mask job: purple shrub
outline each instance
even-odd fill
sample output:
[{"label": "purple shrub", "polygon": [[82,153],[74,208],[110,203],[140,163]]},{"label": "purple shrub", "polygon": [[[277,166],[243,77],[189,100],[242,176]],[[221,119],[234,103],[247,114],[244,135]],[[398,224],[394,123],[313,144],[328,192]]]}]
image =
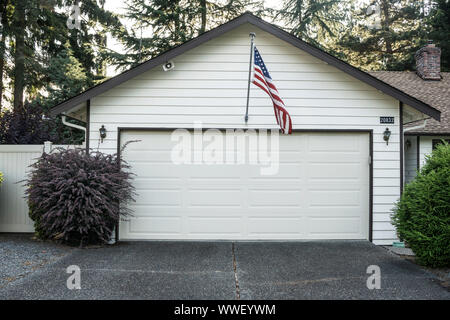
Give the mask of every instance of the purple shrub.
[{"label": "purple shrub", "polygon": [[59,149],[49,154],[44,154],[34,164],[25,185],[30,209],[29,216],[35,223],[36,235],[42,239],[58,240],[71,245],[81,245],[109,242],[114,226],[118,223],[120,218],[131,214],[124,204],[134,200],[135,191],[131,183],[132,174],[129,170],[129,166],[115,155],[109,155],[96,151],[87,152],[83,149]]}]

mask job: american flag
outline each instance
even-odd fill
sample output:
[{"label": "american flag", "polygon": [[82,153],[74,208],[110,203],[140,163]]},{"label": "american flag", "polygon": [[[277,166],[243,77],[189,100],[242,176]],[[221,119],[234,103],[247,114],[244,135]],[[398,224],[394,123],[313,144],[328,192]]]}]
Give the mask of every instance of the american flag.
[{"label": "american flag", "polygon": [[267,93],[271,99],[273,103],[276,120],[281,129],[284,134],[292,134],[292,123],[291,118],[285,107],[284,103],[280,97],[277,89],[273,82],[271,77],[265,65],[259,52],[255,46],[254,49],[254,62],[253,83]]}]

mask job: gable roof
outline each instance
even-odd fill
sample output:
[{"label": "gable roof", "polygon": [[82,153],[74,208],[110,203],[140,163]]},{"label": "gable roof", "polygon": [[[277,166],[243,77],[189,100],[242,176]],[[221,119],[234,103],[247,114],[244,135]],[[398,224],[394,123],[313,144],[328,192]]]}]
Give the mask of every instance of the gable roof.
[{"label": "gable roof", "polygon": [[298,48],[356,78],[372,86],[390,96],[440,121],[440,112],[422,101],[376,78],[365,72],[360,70],[314,46],[313,46],[277,27],[247,12],[240,16],[195,38],[188,41],[158,56],[136,66],[63,102],[52,108],[50,112],[50,116],[55,116],[61,113],[68,111],[72,108],[122,83],[172,59],[183,53],[244,24],[249,23]]},{"label": "gable roof", "polygon": [[[370,74],[398,89],[426,103],[441,112],[441,121],[439,122],[433,119],[428,119],[424,128],[412,130],[405,133],[409,135],[422,134],[427,134],[450,135],[450,72],[441,72],[442,79],[440,81],[424,80],[414,72],[382,71],[370,72]],[[417,122],[405,125],[405,128],[419,126],[423,121]]]}]

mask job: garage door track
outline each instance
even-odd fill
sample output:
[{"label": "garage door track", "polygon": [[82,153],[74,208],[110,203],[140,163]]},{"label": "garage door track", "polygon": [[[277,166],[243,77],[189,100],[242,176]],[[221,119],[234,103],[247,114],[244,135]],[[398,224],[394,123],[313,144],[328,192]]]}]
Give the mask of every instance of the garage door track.
[{"label": "garage door track", "polygon": [[[0,299],[228,299],[232,300],[239,299],[450,299],[450,294],[431,273],[427,272],[410,262],[402,259],[366,241],[315,241],[311,242],[122,242],[117,245],[99,248],[67,250],[61,257],[23,276],[0,287]],[[67,267],[77,265],[80,269],[81,289],[68,290],[67,285]],[[368,277],[367,268],[372,265],[378,266],[381,273],[380,289],[368,289],[367,284]],[[15,259],[5,252],[0,259]],[[32,240],[23,240],[22,247]],[[0,277],[5,276],[0,270]]]}]

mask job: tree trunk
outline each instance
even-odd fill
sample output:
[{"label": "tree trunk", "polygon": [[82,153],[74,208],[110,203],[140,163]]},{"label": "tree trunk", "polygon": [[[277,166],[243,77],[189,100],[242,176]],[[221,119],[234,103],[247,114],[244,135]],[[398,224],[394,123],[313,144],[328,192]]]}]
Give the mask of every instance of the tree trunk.
[{"label": "tree trunk", "polygon": [[1,18],[2,32],[0,39],[0,113],[2,109],[3,96],[4,86],[3,78],[5,63],[6,41],[6,26],[7,24],[6,9],[8,1],[4,1],[2,6],[0,9]]},{"label": "tree trunk", "polygon": [[25,1],[18,1],[15,9],[14,18],[14,32],[15,38],[14,67],[14,111],[17,111],[23,107],[24,84],[25,58],[25,28],[24,30],[25,22]]},{"label": "tree trunk", "polygon": [[298,19],[298,23],[301,30],[303,33],[303,25],[302,27],[303,19],[303,0],[297,0],[296,6],[297,4]]},{"label": "tree trunk", "polygon": [[388,56],[387,57],[386,63],[388,66],[391,62],[393,57],[393,50],[392,45],[393,45],[391,37],[392,32],[391,27],[390,28],[391,23],[389,15],[389,6],[391,5],[389,1],[387,0],[383,0],[382,4],[382,8],[384,19],[382,20],[383,26],[382,25],[384,32],[385,36],[384,36],[386,52]]},{"label": "tree trunk", "polygon": [[207,9],[207,0],[200,0],[201,14],[201,25],[200,34],[204,33],[206,31]]}]

